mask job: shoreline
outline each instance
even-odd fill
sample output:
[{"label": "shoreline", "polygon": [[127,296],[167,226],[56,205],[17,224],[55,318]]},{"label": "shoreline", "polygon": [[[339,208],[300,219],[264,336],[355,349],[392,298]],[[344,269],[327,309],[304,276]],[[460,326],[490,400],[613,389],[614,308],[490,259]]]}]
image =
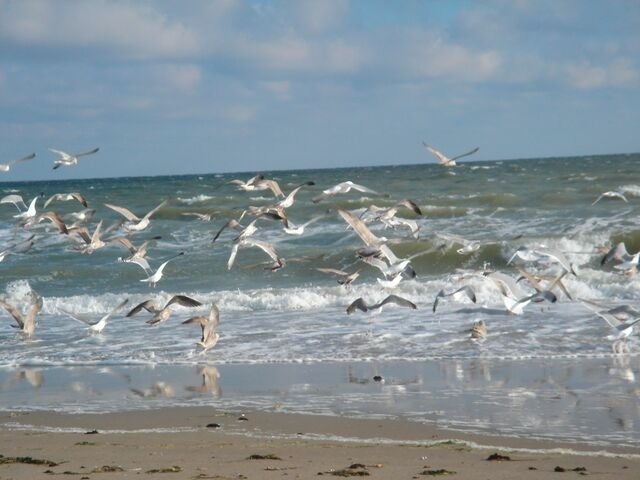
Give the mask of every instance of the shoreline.
[{"label": "shoreline", "polygon": [[[70,414],[51,412],[0,412],[0,478],[32,478],[45,472],[75,474],[91,479],[94,473],[109,472],[109,478],[129,478],[133,474],[148,473],[147,478],[180,472],[179,478],[271,478],[286,476],[296,478],[316,478],[320,475],[367,476],[374,478],[420,478],[447,472],[457,478],[548,478],[563,470],[598,477],[635,478],[640,468],[640,450],[631,448],[599,447],[582,444],[500,436],[468,434],[404,420],[364,419],[256,411],[230,411],[209,407],[165,407],[153,410],[97,414]],[[49,461],[58,465],[5,462],[29,455],[32,462]],[[486,460],[495,453],[497,460]]]}]

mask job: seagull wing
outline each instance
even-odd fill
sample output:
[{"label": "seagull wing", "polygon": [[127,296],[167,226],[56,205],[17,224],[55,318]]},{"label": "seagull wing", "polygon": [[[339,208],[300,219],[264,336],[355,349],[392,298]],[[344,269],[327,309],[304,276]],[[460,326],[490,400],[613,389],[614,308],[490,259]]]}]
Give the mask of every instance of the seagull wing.
[{"label": "seagull wing", "polygon": [[362,297],[360,297],[355,300],[348,306],[346,310],[347,314],[351,314],[352,313],[357,309],[366,312],[370,309],[369,308],[366,303]]},{"label": "seagull wing", "polygon": [[435,156],[440,163],[440,164],[445,165],[451,163],[451,159],[450,159],[437,149],[423,142],[424,147],[431,153]]},{"label": "seagull wing", "polygon": [[126,208],[110,204],[105,203],[104,205],[109,208],[115,211],[123,216],[129,221],[140,221],[141,219],[132,212]]},{"label": "seagull wing", "polygon": [[164,308],[166,308],[172,304],[176,303],[183,306],[192,307],[203,305],[199,301],[183,295],[174,295],[167,303]]},{"label": "seagull wing", "polygon": [[417,309],[417,306],[412,302],[402,297],[392,294],[384,299],[376,305],[369,307],[372,309],[381,307],[388,303],[394,303],[400,306],[407,307],[413,309]]},{"label": "seagull wing", "polygon": [[94,149],[76,154],[72,156],[79,157],[80,157],[93,154],[99,151],[99,148],[94,148]]},{"label": "seagull wing", "polygon": [[25,324],[24,318],[22,314],[19,309],[3,300],[0,300],[0,306],[4,307],[7,312],[15,319],[17,323],[19,328],[23,328]]},{"label": "seagull wing", "polygon": [[462,154],[456,156],[450,159],[452,161],[471,155],[475,153],[479,150],[479,146],[475,148]]},{"label": "seagull wing", "polygon": [[156,313],[160,310],[156,306],[153,300],[149,299],[137,305],[126,314],[126,317],[130,317],[138,313],[143,309],[151,313]]}]

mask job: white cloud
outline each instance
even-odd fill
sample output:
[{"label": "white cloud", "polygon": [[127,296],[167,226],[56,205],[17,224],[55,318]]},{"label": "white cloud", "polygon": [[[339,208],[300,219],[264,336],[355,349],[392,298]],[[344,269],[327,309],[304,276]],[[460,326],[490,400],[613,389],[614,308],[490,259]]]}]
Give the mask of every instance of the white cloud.
[{"label": "white cloud", "polygon": [[184,91],[192,91],[200,84],[202,76],[201,69],[196,65],[191,64],[183,65],[177,65],[169,64],[169,65],[156,66],[157,76],[170,87]]},{"label": "white cloud", "polygon": [[315,34],[323,33],[341,25],[349,8],[349,0],[294,0],[289,4],[294,10],[306,31]]},{"label": "white cloud", "polygon": [[606,65],[595,65],[589,62],[574,63],[566,66],[564,71],[570,84],[577,88],[585,90],[604,87],[619,87],[637,85],[640,79],[640,72],[635,68],[631,62],[625,59],[617,59]]},{"label": "white cloud", "polygon": [[90,48],[99,48],[118,56],[128,58],[147,58],[180,57],[193,55],[200,51],[201,47],[197,34],[181,23],[170,21],[167,16],[154,9],[153,4],[103,0],[85,1],[77,0],[61,2],[55,2],[51,0],[34,0],[26,2],[16,1],[7,1],[1,4],[2,12],[0,19],[0,37],[19,45],[32,47],[69,49],[75,51]]}]

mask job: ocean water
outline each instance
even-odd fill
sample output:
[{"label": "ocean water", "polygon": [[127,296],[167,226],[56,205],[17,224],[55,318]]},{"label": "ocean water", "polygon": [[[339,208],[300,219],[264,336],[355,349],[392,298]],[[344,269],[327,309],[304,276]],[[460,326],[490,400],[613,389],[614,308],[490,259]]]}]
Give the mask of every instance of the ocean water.
[{"label": "ocean water", "polygon": [[[434,411],[464,429],[492,426],[499,432],[511,431],[497,421],[487,422],[510,395],[527,399],[520,408],[545,411],[554,409],[554,395],[595,396],[594,415],[601,415],[610,400],[621,414],[596,421],[586,414],[555,423],[539,422],[516,431],[564,438],[631,443],[640,440],[639,361],[640,344],[636,333],[613,349],[612,328],[578,300],[586,299],[611,306],[626,304],[639,308],[640,277],[623,275],[611,265],[601,266],[599,247],[624,241],[630,253],[640,250],[640,175],[636,173],[640,154],[464,163],[450,170],[434,164],[362,168],[261,172],[278,182],[285,193],[308,180],[316,184],[302,187],[288,211],[289,222],[298,225],[317,217],[299,237],[285,233],[280,222],[260,219],[254,238],[271,242],[286,264],[275,272],[267,268],[271,260],[260,248],[240,248],[233,269],[226,268],[235,232],[227,228],[214,244],[213,235],[231,218],[238,218],[246,207],[275,204],[271,191],[244,192],[229,181],[250,178],[252,173],[0,183],[0,195],[19,194],[28,202],[39,194],[38,209],[55,193],[79,191],[96,211],[88,226],[91,232],[101,219],[105,228],[122,218],[104,203],[123,206],[142,216],[168,197],[169,203],[153,216],[149,228],[130,237],[135,245],[156,236],[147,257],[153,269],[178,252],[185,254],[169,262],[157,287],[142,281],[147,275],[136,265],[117,261],[128,252],[114,243],[85,256],[77,251],[78,243],[46,222],[27,229],[16,226],[16,207],[0,203],[0,249],[35,234],[34,245],[28,252],[8,254],[1,263],[0,297],[10,304],[25,307],[31,287],[45,300],[35,334],[28,340],[10,326],[10,316],[3,311],[0,326],[0,376],[5,408],[54,408],[68,411],[148,407],[129,382],[111,386],[108,407],[91,395],[56,396],[53,404],[43,392],[73,384],[68,372],[83,372],[84,378],[102,372],[165,372],[175,382],[185,371],[198,383],[203,365],[219,369],[222,388],[229,369],[281,372],[291,367],[340,373],[336,385],[348,385],[350,368],[406,369],[421,382],[404,389],[408,404],[386,412],[428,421],[416,412]],[[369,206],[389,207],[407,198],[421,206],[422,216],[401,208],[397,216],[414,220],[420,228],[414,236],[407,227],[388,228],[379,223],[368,224],[374,234],[386,237],[393,252],[400,258],[416,255],[411,262],[417,276],[391,288],[380,285],[381,272],[357,259],[356,250],[364,245],[336,211],[339,207],[359,215]],[[562,279],[572,299],[556,288],[557,303],[531,303],[520,316],[506,312],[498,287],[481,274],[487,268],[517,277],[516,265],[538,274],[556,275],[562,270],[555,262],[508,262],[518,248],[543,246],[564,252],[578,274]],[[376,381],[358,394],[349,393],[347,401],[337,386],[315,410],[311,387],[300,401],[292,399],[283,407],[298,411],[305,405],[319,413],[385,414],[384,408],[372,408],[369,403]],[[144,312],[125,318],[127,310],[150,298],[162,304],[175,294],[185,294],[204,303],[195,308],[176,306],[168,321],[152,327],[144,323],[151,315]],[[201,329],[180,323],[191,316],[205,314],[213,302],[220,309],[219,343],[205,354],[197,345]],[[431,369],[457,372],[459,394],[469,402],[434,401],[440,397],[428,386]],[[359,296],[374,304],[392,293],[416,303],[417,310],[391,305],[378,312],[346,314],[346,307]],[[64,311],[98,320],[127,297],[128,305],[113,315],[102,334],[94,335]],[[351,192],[311,202],[323,190],[348,179],[377,193]],[[452,291],[470,284],[478,301],[442,299],[435,314],[431,308],[439,290]],[[276,400],[260,391],[226,388],[256,407],[271,407]],[[328,267],[360,272],[359,278],[348,288],[315,267]],[[196,402],[182,377],[179,390],[190,395],[156,395],[154,402]],[[53,202],[47,207],[63,216],[82,209],[78,202]],[[499,379],[483,372],[470,391],[462,380],[478,369],[500,370]],[[488,331],[485,341],[472,340],[468,329],[482,319]],[[25,383],[25,372],[39,372],[52,381]],[[606,197],[591,205],[605,191],[620,191],[628,201]],[[449,373],[432,380],[443,388],[454,385]],[[564,374],[552,375],[555,392],[544,372],[561,368]],[[224,402],[234,397],[206,395],[205,401]],[[211,222],[184,213],[211,213]],[[468,244],[479,246],[466,254],[457,251]],[[488,412],[479,420],[473,408]],[[269,383],[269,374],[253,381]],[[534,291],[521,281],[525,293]],[[575,380],[581,388],[567,386]]]}]

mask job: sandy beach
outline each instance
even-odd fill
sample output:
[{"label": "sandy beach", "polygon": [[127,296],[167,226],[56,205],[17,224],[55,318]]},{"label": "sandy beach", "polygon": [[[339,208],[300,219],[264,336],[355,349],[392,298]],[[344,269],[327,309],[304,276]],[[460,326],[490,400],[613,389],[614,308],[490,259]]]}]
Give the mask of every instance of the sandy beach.
[{"label": "sandy beach", "polygon": [[383,479],[418,478],[444,475],[462,479],[555,478],[562,475],[568,476],[587,475],[592,478],[637,479],[640,471],[640,451],[628,448],[601,448],[584,444],[564,443],[485,435],[469,435],[402,420],[380,420],[248,411],[240,412],[222,411],[209,407],[169,408],[155,410],[100,414],[66,414],[50,412],[5,412],[0,415],[0,478],[29,479],[62,475],[73,478],[132,478],[141,474],[144,478],[199,478],[222,479],[297,478],[366,476]]}]

